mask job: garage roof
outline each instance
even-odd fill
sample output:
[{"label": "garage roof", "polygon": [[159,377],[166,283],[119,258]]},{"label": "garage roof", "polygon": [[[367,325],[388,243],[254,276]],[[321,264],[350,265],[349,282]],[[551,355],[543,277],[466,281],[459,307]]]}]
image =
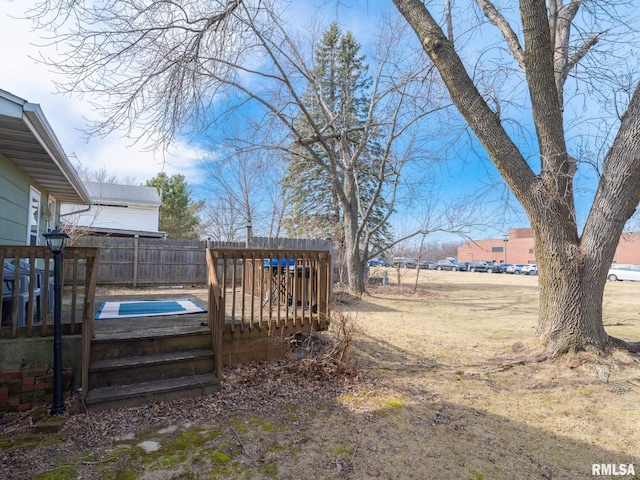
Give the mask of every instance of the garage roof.
[{"label": "garage roof", "polygon": [[0,90],[0,152],[16,165],[21,170],[48,191],[60,202],[89,205],[90,201],[88,193],[77,173],[69,161],[39,105],[30,103],[4,90]]},{"label": "garage roof", "polygon": [[162,203],[160,195],[155,187],[150,187],[134,185],[127,185],[93,182],[87,181],[85,185],[89,193],[94,204],[134,205],[141,206],[161,206]]}]

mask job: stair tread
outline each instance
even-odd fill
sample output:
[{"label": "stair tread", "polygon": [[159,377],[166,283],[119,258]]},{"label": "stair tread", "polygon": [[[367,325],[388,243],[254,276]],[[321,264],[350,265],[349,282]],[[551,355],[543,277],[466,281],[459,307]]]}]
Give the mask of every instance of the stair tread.
[{"label": "stair tread", "polygon": [[149,382],[101,388],[90,390],[87,395],[85,402],[87,405],[105,402],[115,402],[129,398],[144,397],[163,394],[176,391],[182,391],[189,388],[201,388],[204,392],[207,387],[218,385],[218,380],[214,373],[210,373]]},{"label": "stair tread", "polygon": [[108,333],[98,333],[92,340],[93,344],[107,343],[115,341],[122,342],[120,341],[133,342],[148,339],[183,336],[191,336],[208,334],[212,333],[207,326],[199,325],[191,325],[189,326],[183,326],[172,328],[153,328],[147,329],[141,332],[135,332],[127,331]]},{"label": "stair tread", "polygon": [[89,368],[90,372],[94,372],[122,368],[127,368],[179,361],[185,361],[202,358],[213,357],[213,351],[210,349],[192,349],[190,350],[178,351],[136,356],[132,356],[92,361]]}]

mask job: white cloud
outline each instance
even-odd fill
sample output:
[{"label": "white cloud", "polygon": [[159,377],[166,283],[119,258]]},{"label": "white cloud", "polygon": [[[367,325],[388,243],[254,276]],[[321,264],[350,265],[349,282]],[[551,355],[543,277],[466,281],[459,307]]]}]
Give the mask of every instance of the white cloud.
[{"label": "white cloud", "polygon": [[[0,57],[4,63],[0,79],[0,88],[33,103],[39,104],[72,163],[79,164],[90,170],[106,169],[108,174],[140,183],[163,171],[170,175],[177,173],[184,174],[190,184],[198,185],[200,177],[192,162],[201,155],[198,150],[189,145],[179,143],[168,153],[145,151],[145,145],[131,145],[131,140],[115,133],[105,138],[92,138],[88,140],[82,130],[86,125],[86,118],[93,116],[92,105],[87,100],[54,93],[56,89],[54,82],[57,76],[44,65],[31,59],[40,57],[41,48],[36,45],[44,43],[41,37],[42,32],[32,31],[31,22],[22,18],[32,2],[22,0],[14,2],[3,2],[3,13],[0,17]],[[50,49],[42,49],[43,53],[50,54]]]},{"label": "white cloud", "polygon": [[108,174],[114,175],[123,180],[131,180],[136,183],[142,183],[162,171],[169,175],[178,174],[184,175],[190,185],[198,185],[201,181],[201,177],[194,163],[203,155],[199,149],[186,144],[178,144],[168,152],[142,152],[138,146],[128,146],[127,139],[108,138],[85,145],[76,145],[74,152],[67,150],[67,154],[72,157],[72,162],[76,163],[76,158],[84,166],[94,170],[100,170],[105,169]]},{"label": "white cloud", "polygon": [[[54,80],[65,80],[41,63],[36,62],[32,58],[55,55],[54,47],[38,47],[47,43],[44,38],[48,33],[44,31],[33,31],[31,21],[24,18],[26,12],[37,0],[21,0],[10,2],[3,1],[3,14],[0,18],[0,57],[3,61],[3,70],[0,76],[0,88],[33,103],[39,104],[72,163],[93,171],[105,169],[108,175],[115,175],[118,179],[141,183],[162,171],[168,174],[181,173],[194,188],[194,192],[198,192],[198,186],[203,183],[203,177],[193,162],[204,155],[198,147],[178,141],[168,152],[149,151],[144,144],[132,144],[131,139],[120,135],[116,131],[105,138],[87,138],[82,130],[87,127],[86,118],[97,118],[88,98],[57,94]],[[319,15],[327,20],[336,14],[335,8],[319,8],[302,3],[288,13],[295,12],[299,22]],[[373,17],[369,13],[357,15],[357,10],[346,9],[340,20],[357,31],[368,31],[363,25],[369,25]]]}]

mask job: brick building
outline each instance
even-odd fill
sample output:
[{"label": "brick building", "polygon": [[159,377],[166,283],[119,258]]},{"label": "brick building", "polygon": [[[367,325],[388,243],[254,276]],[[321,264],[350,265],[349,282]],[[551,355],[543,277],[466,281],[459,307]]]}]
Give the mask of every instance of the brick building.
[{"label": "brick building", "polygon": [[[476,260],[492,261],[496,263],[537,263],[534,251],[534,240],[531,228],[521,228],[517,229],[510,229],[504,239],[494,239],[466,241],[463,246],[458,247],[458,261],[465,262]],[[640,232],[630,232],[622,235],[614,258],[614,263],[623,263],[640,264]]]}]

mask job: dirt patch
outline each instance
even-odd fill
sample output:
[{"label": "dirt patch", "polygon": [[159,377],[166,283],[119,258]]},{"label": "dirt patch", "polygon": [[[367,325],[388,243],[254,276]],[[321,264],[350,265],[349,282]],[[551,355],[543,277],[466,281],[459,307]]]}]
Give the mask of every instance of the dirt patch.
[{"label": "dirt patch", "polygon": [[[33,435],[30,415],[0,428],[0,478],[168,479],[172,478],[385,479],[593,479],[592,464],[632,465],[640,474],[640,356],[617,352],[605,358],[587,354],[570,355],[552,363],[533,361],[541,349],[532,339],[536,324],[538,293],[537,278],[473,273],[422,271],[416,291],[411,280],[399,288],[394,285],[375,288],[360,301],[343,294],[338,297],[339,314],[353,326],[351,356],[337,364],[322,356],[342,341],[338,330],[323,334],[313,347],[320,362],[311,361],[308,346],[298,345],[289,361],[254,364],[225,370],[223,389],[217,394],[120,410],[70,416],[60,434]],[[605,322],[608,333],[631,342],[640,338],[640,283],[608,283],[605,293]]]}]

